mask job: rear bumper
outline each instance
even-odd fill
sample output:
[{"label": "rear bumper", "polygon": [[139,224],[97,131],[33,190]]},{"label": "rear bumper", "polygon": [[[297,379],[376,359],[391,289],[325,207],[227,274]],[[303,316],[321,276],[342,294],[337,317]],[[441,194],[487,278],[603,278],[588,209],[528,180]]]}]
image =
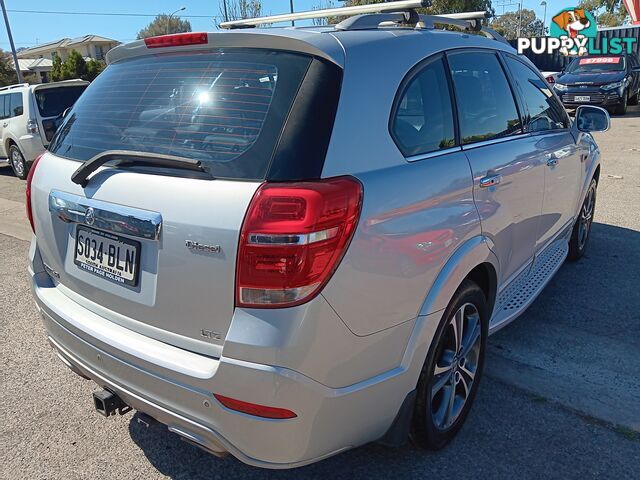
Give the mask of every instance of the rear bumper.
[{"label": "rear bumper", "polygon": [[[47,331],[49,341],[62,361],[75,372],[118,394],[128,405],[155,418],[174,432],[216,454],[230,453],[247,464],[267,468],[292,468],[308,464],[380,438],[389,429],[405,397],[413,389],[421,365],[409,359],[407,364],[346,387],[331,388],[291,369],[222,356],[217,359],[197,354],[163,343],[116,325],[75,303],[59,291],[45,272],[32,273],[33,292]],[[285,420],[264,419],[228,410],[213,397],[213,393],[265,405],[289,409],[297,414],[296,418]],[[343,359],[344,366],[348,367],[348,359]]]}]

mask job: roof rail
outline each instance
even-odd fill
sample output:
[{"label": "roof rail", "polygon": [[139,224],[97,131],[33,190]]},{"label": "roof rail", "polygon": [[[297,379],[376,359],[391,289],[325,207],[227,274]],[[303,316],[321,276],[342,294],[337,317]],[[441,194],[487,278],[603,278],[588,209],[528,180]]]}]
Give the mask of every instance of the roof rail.
[{"label": "roof rail", "polygon": [[349,17],[334,26],[336,30],[360,30],[373,29],[382,26],[394,25],[415,28],[433,29],[437,25],[451,26],[461,30],[477,32],[488,38],[509,44],[502,36],[493,30],[482,26],[482,21],[491,17],[490,13],[485,11],[467,12],[438,15],[418,15],[415,9],[430,6],[431,0],[402,0],[389,2],[356,6],[325,9],[231,21],[221,23],[219,27],[227,29],[252,28],[261,25],[296,20],[311,19],[331,17]]},{"label": "roof rail", "polygon": [[488,28],[482,26],[481,21],[490,18],[489,12],[477,11],[479,12],[468,12],[444,15],[420,15],[420,22],[416,28],[426,28],[433,29],[435,24],[455,27],[462,30],[478,32],[488,38],[510,45],[508,41],[501,35],[492,29]]},{"label": "roof rail", "polygon": [[371,13],[390,12],[399,12],[412,10],[416,8],[429,7],[431,4],[431,0],[401,0],[390,2],[355,6],[313,10],[295,13],[276,15],[231,21],[221,22],[220,27],[225,29],[250,28],[260,25],[290,21],[309,19],[323,18],[335,16],[347,16]]},{"label": "roof rail", "polygon": [[31,84],[27,83],[21,83],[19,84],[15,84],[7,86],[1,87],[0,86],[0,91],[3,90],[8,90],[16,88],[25,87],[27,87]]}]

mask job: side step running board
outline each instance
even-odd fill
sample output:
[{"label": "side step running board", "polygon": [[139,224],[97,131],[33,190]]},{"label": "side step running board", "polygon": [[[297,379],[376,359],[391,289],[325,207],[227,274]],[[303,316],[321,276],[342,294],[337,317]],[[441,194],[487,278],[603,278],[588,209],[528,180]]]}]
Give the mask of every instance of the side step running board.
[{"label": "side step running board", "polygon": [[531,304],[562,265],[568,254],[568,241],[563,237],[549,246],[535,259],[533,267],[525,270],[505,289],[499,294],[489,328],[489,334],[494,333],[505,326],[519,316]]}]

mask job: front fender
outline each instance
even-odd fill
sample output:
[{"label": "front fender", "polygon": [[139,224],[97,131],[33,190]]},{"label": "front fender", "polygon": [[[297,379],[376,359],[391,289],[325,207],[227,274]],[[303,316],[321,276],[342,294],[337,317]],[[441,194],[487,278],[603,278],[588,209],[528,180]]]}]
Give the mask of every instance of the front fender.
[{"label": "front fender", "polygon": [[484,263],[490,263],[497,274],[496,278],[500,278],[499,274],[500,270],[498,260],[490,247],[492,242],[482,234],[468,240],[457,249],[445,264],[436,278],[422,305],[419,315],[425,315],[445,309],[457,289],[468,274],[477,266]]}]

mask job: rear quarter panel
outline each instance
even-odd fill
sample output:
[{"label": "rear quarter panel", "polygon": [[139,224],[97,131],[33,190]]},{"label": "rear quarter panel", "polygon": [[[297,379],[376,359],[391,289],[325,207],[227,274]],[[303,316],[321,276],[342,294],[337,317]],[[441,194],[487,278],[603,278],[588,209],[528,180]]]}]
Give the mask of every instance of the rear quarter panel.
[{"label": "rear quarter panel", "polygon": [[464,153],[457,152],[356,176],[364,184],[364,199],[362,212],[357,231],[346,255],[334,276],[322,293],[355,335],[368,335],[415,318],[420,310],[427,294],[447,260],[465,241],[481,233],[478,215],[473,199],[471,173]]}]

